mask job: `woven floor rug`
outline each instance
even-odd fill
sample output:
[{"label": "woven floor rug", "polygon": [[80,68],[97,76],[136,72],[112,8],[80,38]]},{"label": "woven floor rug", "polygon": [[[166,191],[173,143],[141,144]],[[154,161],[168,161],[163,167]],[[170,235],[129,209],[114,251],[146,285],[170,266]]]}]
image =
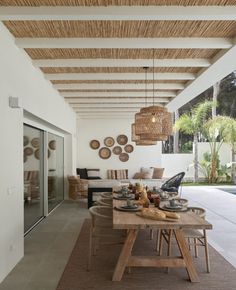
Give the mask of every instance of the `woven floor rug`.
[{"label": "woven floor rug", "polygon": [[[199,249],[199,257],[193,259],[200,278],[200,283],[193,283],[189,282],[186,270],[181,268],[176,269],[172,268],[168,274],[165,268],[132,268],[130,273],[125,272],[124,276],[120,282],[112,282],[111,280],[114,268],[121,249],[121,245],[104,246],[100,248],[97,254],[92,261],[92,267],[89,273],[86,269],[88,247],[89,229],[90,220],[85,220],[77,241],[57,287],[57,290],[78,290],[87,289],[106,290],[110,289],[115,290],[139,290],[143,289],[152,290],[156,289],[165,290],[181,290],[185,289],[198,290],[236,290],[236,269],[211,247],[210,250],[211,274],[206,273],[203,247]],[[139,235],[133,250],[134,254],[147,255],[154,254],[155,237],[153,241],[149,239],[149,231],[142,230]]]}]

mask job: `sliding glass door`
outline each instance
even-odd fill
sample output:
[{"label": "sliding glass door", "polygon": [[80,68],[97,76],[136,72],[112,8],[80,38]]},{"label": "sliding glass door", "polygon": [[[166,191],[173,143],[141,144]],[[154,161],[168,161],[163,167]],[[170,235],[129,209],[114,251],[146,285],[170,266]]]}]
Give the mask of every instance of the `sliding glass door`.
[{"label": "sliding glass door", "polygon": [[54,134],[50,133],[48,133],[48,210],[49,212],[57,205],[63,200],[64,196],[64,142],[63,138]]},{"label": "sliding glass door", "polygon": [[43,179],[44,158],[43,149],[43,131],[33,127],[24,124],[24,135],[23,139],[24,151],[24,207],[24,229],[26,233],[36,222],[43,218],[44,214],[44,208]]},{"label": "sliding glass door", "polygon": [[26,234],[32,227],[44,217],[64,199],[64,138],[54,134],[46,132],[34,127],[28,125],[24,125],[24,135],[23,139],[24,147],[24,230]]}]

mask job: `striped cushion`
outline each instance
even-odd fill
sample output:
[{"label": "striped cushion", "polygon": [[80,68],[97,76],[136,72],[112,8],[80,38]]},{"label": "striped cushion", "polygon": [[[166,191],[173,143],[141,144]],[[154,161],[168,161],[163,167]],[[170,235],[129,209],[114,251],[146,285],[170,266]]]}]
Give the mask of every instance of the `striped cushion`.
[{"label": "striped cushion", "polygon": [[87,169],[87,171],[88,179],[92,180],[93,179],[101,179],[100,174],[100,169]]},{"label": "striped cushion", "polygon": [[109,170],[107,171],[108,177],[108,179],[128,179],[128,169],[121,169],[119,170]]}]

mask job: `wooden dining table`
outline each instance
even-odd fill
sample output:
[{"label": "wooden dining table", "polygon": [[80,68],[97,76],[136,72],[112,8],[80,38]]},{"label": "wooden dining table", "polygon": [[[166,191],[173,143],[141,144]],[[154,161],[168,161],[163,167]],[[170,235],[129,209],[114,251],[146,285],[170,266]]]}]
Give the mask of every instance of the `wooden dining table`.
[{"label": "wooden dining table", "polygon": [[[180,218],[174,222],[153,220],[139,216],[134,212],[118,211],[117,208],[126,203],[124,200],[117,200],[113,199],[113,229],[122,229],[127,230],[127,235],[119,256],[113,275],[112,281],[120,281],[122,278],[126,267],[182,267],[186,268],[189,278],[191,282],[200,282],[190,251],[183,232],[184,229],[205,229],[209,230],[212,229],[212,225],[192,212],[179,212]],[[180,252],[181,256],[157,256],[156,253],[152,256],[142,256],[132,255],[132,250],[138,234],[139,230],[148,229],[166,229],[173,230]]]}]

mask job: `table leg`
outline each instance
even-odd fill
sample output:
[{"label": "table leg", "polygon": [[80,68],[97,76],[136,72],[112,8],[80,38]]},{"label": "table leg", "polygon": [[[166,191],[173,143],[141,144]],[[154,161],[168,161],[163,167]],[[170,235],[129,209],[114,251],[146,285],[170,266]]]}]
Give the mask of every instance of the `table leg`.
[{"label": "table leg", "polygon": [[187,272],[189,276],[190,281],[193,282],[200,282],[199,278],[194,265],[193,262],[192,257],[189,250],[184,236],[183,231],[179,229],[180,230],[174,230],[175,236],[182,256],[185,263]]},{"label": "table leg", "polygon": [[126,266],[131,255],[132,249],[138,233],[138,230],[136,229],[130,229],[127,235],[126,240],[123,246],[114,271],[112,281],[119,281],[121,280]]}]

